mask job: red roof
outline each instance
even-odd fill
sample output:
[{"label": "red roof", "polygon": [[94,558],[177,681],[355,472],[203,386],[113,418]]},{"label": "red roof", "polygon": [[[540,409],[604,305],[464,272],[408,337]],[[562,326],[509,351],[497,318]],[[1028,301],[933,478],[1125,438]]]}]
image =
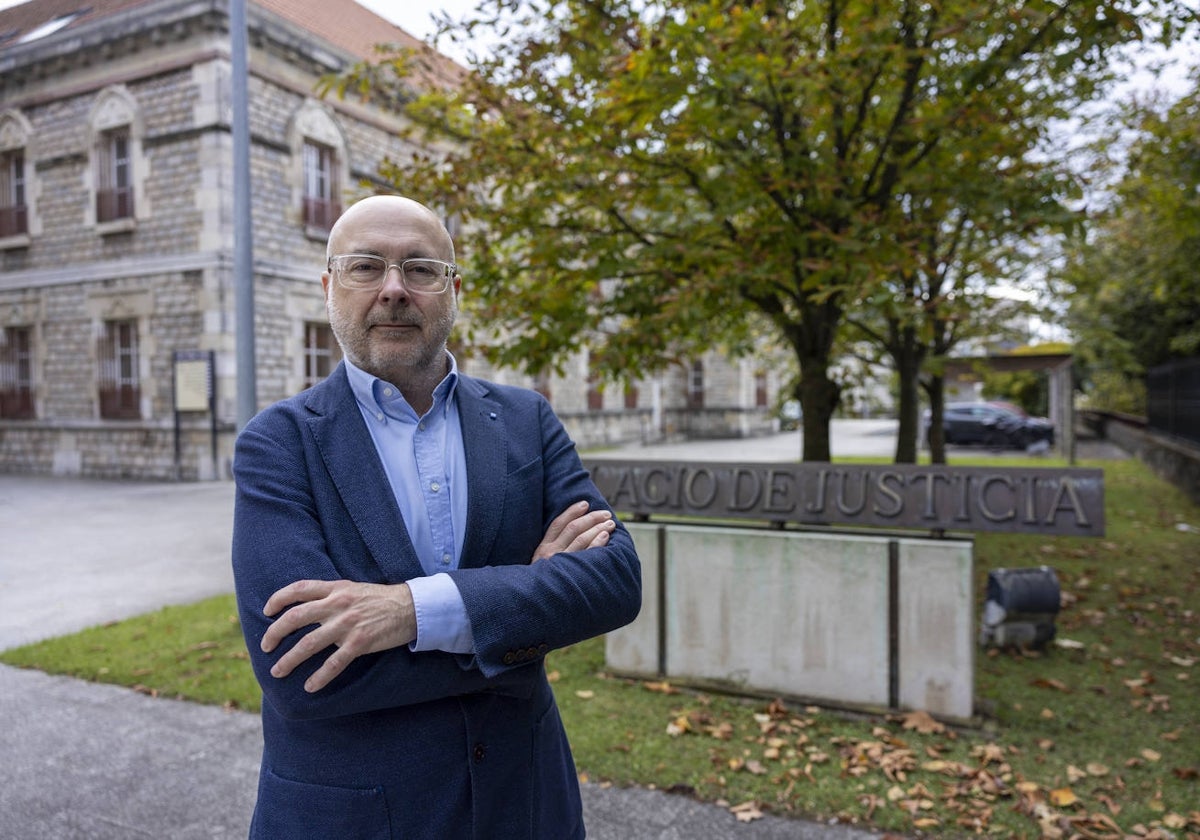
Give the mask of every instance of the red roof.
[{"label": "red roof", "polygon": [[[298,2],[294,0],[247,0],[252,4],[290,21],[318,37],[362,59],[378,58],[375,46],[382,43],[417,49],[423,47],[423,42],[409,33],[352,0],[321,0],[317,2]],[[24,3],[0,11],[0,51],[42,26],[61,19],[70,18],[61,29],[74,29],[128,9],[152,3],[157,0],[29,0]],[[436,78],[444,84],[453,84],[465,71],[445,55],[434,54],[433,65],[437,68]]]}]

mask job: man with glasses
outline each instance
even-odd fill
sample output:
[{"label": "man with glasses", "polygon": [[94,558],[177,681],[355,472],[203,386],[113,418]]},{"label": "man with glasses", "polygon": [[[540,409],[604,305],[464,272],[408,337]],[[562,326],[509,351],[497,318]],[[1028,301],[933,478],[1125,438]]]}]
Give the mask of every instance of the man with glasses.
[{"label": "man with glasses", "polygon": [[632,620],[640,607],[640,567],[631,540],[585,472],[563,427],[540,394],[466,377],[446,348],[461,286],[451,238],[435,213],[407,197],[377,196],[355,203],[332,227],[323,282],[329,320],[346,359],[326,381],[257,415],[239,436],[234,465],[237,486],[233,554],[239,612],[255,672],[263,690],[264,749],[252,838],[575,838],[584,836],[576,771],[542,663],[546,652],[607,632]]}]

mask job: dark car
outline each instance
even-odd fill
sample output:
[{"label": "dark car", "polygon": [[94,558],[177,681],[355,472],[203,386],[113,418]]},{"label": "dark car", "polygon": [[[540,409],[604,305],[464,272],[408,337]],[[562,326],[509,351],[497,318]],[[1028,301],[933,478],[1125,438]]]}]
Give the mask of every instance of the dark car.
[{"label": "dark car", "polygon": [[[1015,406],[1009,404],[986,402],[948,403],[944,409],[943,424],[946,444],[968,445],[979,444],[992,448],[1026,449],[1031,447],[1053,445],[1055,436],[1054,425],[1044,418],[1031,417]],[[928,442],[929,414],[927,410],[925,416],[926,438]]]}]

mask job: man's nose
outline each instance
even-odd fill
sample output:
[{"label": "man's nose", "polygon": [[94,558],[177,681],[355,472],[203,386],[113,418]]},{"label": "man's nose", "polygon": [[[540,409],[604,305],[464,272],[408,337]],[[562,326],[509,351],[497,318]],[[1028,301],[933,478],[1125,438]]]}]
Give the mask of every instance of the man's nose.
[{"label": "man's nose", "polygon": [[407,299],[410,295],[405,286],[402,269],[397,265],[393,264],[388,266],[385,270],[383,281],[379,294],[380,298],[386,300]]}]

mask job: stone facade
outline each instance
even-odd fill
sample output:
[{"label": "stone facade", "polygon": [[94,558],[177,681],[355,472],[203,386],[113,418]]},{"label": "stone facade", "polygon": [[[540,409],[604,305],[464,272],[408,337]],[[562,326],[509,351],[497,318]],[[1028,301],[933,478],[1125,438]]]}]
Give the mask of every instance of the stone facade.
[{"label": "stone facade", "polygon": [[[114,477],[202,479],[228,476],[236,422],[233,142],[230,123],[231,65],[226,4],[218,0],[196,2],[97,0],[85,21],[37,39],[0,41],[0,156],[24,155],[20,195],[28,211],[25,229],[0,234],[0,389],[23,389],[33,404],[28,416],[0,415],[0,471]],[[306,221],[304,147],[314,144],[331,155],[329,173],[342,204],[370,190],[381,160],[410,154],[397,117],[359,102],[315,97],[318,79],[360,57],[282,15],[251,2],[249,6],[250,114],[257,399],[261,407],[305,388],[307,325],[326,323],[319,277],[327,228]],[[459,362],[468,373],[544,388],[582,447],[681,435],[732,436],[767,432],[782,374],[752,362],[728,363],[715,353],[703,360],[702,398],[695,398],[696,373],[681,370],[638,385],[635,399],[615,388],[589,394],[586,354],[581,352],[564,375],[540,383],[463,358]],[[176,354],[212,353],[215,412],[176,411]],[[12,348],[17,334],[28,339],[30,368],[27,379]],[[39,0],[0,15],[29,14]],[[17,199],[0,195],[0,211]],[[114,183],[117,204],[105,203]]]}]

